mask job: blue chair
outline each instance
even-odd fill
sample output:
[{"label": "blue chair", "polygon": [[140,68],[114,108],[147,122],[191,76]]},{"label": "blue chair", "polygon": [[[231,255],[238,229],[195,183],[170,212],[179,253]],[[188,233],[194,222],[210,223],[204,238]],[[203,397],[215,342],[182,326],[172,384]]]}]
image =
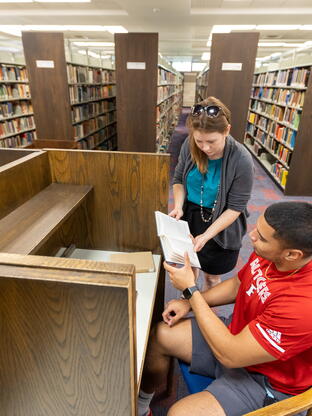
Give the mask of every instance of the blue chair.
[{"label": "blue chair", "polygon": [[189,369],[189,365],[182,361],[178,360],[179,366],[182,373],[183,378],[187,386],[188,390],[190,394],[194,394],[203,391],[214,379],[207,376],[205,376],[193,373],[190,373]]}]

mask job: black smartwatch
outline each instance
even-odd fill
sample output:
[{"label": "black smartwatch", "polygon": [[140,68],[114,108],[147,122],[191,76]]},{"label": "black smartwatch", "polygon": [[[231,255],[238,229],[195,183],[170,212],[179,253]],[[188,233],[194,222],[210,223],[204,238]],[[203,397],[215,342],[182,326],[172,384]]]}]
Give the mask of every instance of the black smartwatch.
[{"label": "black smartwatch", "polygon": [[185,289],[184,291],[183,289],[183,297],[188,300],[189,299],[192,297],[193,293],[199,290],[199,289],[196,285]]}]

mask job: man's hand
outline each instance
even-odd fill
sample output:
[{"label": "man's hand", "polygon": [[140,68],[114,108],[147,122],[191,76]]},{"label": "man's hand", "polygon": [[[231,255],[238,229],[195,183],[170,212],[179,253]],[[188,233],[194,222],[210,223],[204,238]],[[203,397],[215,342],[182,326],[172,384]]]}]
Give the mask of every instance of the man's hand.
[{"label": "man's hand", "polygon": [[208,238],[205,234],[201,234],[195,237],[191,236],[192,241],[194,245],[194,250],[195,252],[199,252],[205,245],[209,240],[209,236]]},{"label": "man's hand", "polygon": [[186,300],[179,299],[175,299],[170,301],[166,304],[165,309],[162,315],[164,322],[170,326],[172,326],[175,324],[188,313],[191,309],[189,302],[185,299]]},{"label": "man's hand", "polygon": [[174,219],[179,220],[183,215],[183,210],[180,208],[174,208],[168,215],[171,217],[176,218]]},{"label": "man's hand", "polygon": [[184,255],[184,266],[181,268],[177,268],[172,266],[165,262],[164,263],[164,268],[168,271],[171,282],[175,288],[182,291],[187,288],[195,285],[195,277],[193,272],[191,266],[188,254],[186,252]]}]

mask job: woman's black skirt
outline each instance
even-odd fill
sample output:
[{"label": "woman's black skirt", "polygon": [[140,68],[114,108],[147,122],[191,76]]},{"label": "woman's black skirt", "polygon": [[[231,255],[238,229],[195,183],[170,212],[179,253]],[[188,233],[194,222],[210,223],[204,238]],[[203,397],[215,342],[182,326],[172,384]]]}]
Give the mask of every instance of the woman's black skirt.
[{"label": "woman's black skirt", "polygon": [[[197,254],[203,271],[209,274],[215,275],[224,274],[232,270],[236,265],[239,253],[239,250],[233,250],[225,249],[220,246],[211,238]],[[184,214],[182,219],[188,222],[191,233],[194,237],[204,233],[211,224],[211,222],[207,223],[202,220],[200,212],[200,206],[189,201],[186,201],[184,205]],[[211,210],[204,208],[204,218],[209,218],[211,214]]]}]

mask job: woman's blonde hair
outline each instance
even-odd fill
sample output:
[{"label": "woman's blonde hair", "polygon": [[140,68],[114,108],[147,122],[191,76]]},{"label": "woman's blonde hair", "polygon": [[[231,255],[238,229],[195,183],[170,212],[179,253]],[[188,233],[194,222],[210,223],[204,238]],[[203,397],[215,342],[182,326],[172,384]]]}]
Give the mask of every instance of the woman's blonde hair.
[{"label": "woman's blonde hair", "polygon": [[218,106],[221,110],[217,117],[209,117],[205,110],[198,116],[193,116],[190,114],[187,119],[186,124],[189,130],[190,150],[192,159],[194,163],[196,163],[198,170],[203,174],[207,172],[208,162],[208,157],[196,144],[193,133],[195,129],[204,133],[210,133],[217,132],[222,134],[225,133],[228,127],[231,123],[231,112],[221,101],[214,97],[211,96],[206,99],[196,104],[203,106],[203,107],[211,105],[214,106]]}]

